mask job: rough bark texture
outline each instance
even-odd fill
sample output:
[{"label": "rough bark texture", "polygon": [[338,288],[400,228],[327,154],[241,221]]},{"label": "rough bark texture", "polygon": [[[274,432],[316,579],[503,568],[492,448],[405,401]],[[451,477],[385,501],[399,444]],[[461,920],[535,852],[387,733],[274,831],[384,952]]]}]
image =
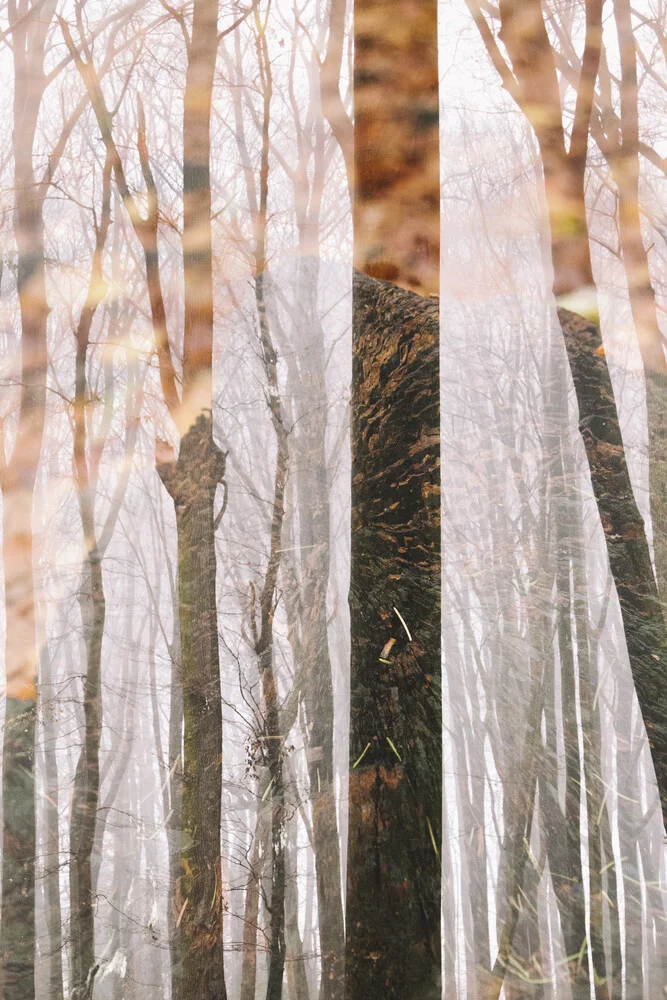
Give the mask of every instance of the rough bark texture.
[{"label": "rough bark texture", "polygon": [[223,959],[223,904],[220,871],[220,833],[222,773],[222,718],[216,598],[216,567],[214,537],[214,499],[217,486],[224,478],[225,458],[213,441],[211,418],[201,414],[182,440],[177,462],[158,465],[158,471],[175,504],[178,539],[178,574],[184,721],[184,745],[181,872],[174,898],[180,950],[179,1000],[220,1000],[226,996]]},{"label": "rough bark texture", "polygon": [[667,687],[665,683],[665,668],[667,664],[667,633],[651,562],[644,524],[636,503],[627,465],[611,381],[598,326],[567,310],[559,309],[558,314],[565,341],[579,409],[579,426],[586,450],[594,493],[605,538],[610,567],[619,599],[630,663],[639,704],[646,727],[655,770],[664,820],[667,821]]},{"label": "rough bark texture", "polygon": [[440,998],[441,667],[440,662],[440,543],[438,303],[357,273],[354,277],[352,450],[351,689],[348,871],[346,922],[346,996],[351,1000]]}]

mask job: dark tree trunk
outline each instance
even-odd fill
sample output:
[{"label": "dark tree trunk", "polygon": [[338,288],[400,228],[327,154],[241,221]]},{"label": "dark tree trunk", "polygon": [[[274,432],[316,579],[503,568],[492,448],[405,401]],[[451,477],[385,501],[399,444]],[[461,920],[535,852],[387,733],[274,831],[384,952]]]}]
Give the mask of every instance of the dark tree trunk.
[{"label": "dark tree trunk", "polygon": [[664,681],[667,658],[667,631],[653,571],[643,520],[637,506],[627,465],[612,385],[598,326],[567,310],[559,309],[558,314],[563,333],[579,409],[579,428],[585,445],[594,493],[605,538],[610,567],[619,599],[626,641],[635,688],[647,732],[656,775],[664,823],[667,822],[667,686]]},{"label": "dark tree trunk", "polygon": [[8,697],[5,716],[3,750],[3,803],[4,819],[2,892],[3,890],[2,951],[3,997],[9,1000],[31,1000],[34,996],[34,894],[35,884],[34,869],[35,847],[34,790],[33,778],[34,754],[33,749],[35,701]]},{"label": "dark tree trunk", "polygon": [[223,906],[220,864],[220,838],[222,775],[222,719],[216,593],[216,565],[214,535],[214,501],[217,486],[224,478],[225,458],[213,441],[211,417],[201,414],[181,441],[178,461],[158,466],[158,471],[175,504],[178,541],[178,577],[184,728],[181,871],[174,897],[180,954],[179,983],[181,1000],[220,1000],[226,996],[223,957]]},{"label": "dark tree trunk", "polygon": [[176,461],[158,464],[158,471],[175,504],[178,554],[177,558],[183,710],[182,834],[180,875],[172,897],[176,960],[172,974],[180,1000],[226,1000],[223,935],[223,902],[221,874],[222,716],[217,612],[214,502],[217,487],[224,479],[225,457],[213,440],[212,418],[213,290],[211,217],[210,130],[214,75],[218,45],[218,0],[195,0],[188,46],[183,119],[183,231],[182,242],[184,289],[183,385],[182,406],[169,404],[181,435],[179,454]]},{"label": "dark tree trunk", "polygon": [[260,629],[255,638],[255,649],[261,682],[264,719],[264,760],[268,766],[270,799],[271,807],[271,888],[269,907],[271,921],[268,980],[266,1000],[281,1000],[284,974],[286,945],[285,940],[285,842],[286,838],[285,783],[283,764],[284,737],[281,733],[280,705],[273,646],[273,631],[278,575],[280,564],[288,460],[287,439],[278,393],[276,357],[270,338],[261,293],[263,283],[260,274],[257,278],[259,316],[263,350],[268,376],[270,405],[277,442],[269,559],[259,602]]},{"label": "dark tree trunk", "polygon": [[649,485],[654,557],[658,589],[664,603],[667,598],[667,371],[654,289],[651,280],[649,261],[642,234],[640,210],[639,180],[640,176],[637,57],[630,0],[614,0],[613,7],[618,36],[622,78],[620,88],[620,130],[611,129],[603,148],[618,190],[618,231],[627,281],[630,305],[645,374],[649,459]]},{"label": "dark tree trunk", "polygon": [[269,964],[266,1000],[281,1000],[283,984],[286,946],[285,941],[285,797],[282,742],[279,738],[279,727],[278,695],[272,658],[272,649],[268,648],[259,652],[264,704],[267,753],[271,786],[271,892],[269,905],[271,922],[269,950]]},{"label": "dark tree trunk", "polygon": [[440,219],[437,12],[435,0],[395,4],[386,0],[359,0],[354,10],[354,262],[360,270],[353,279],[352,468],[350,750],[346,923],[345,994],[348,1000],[440,1000],[440,919],[442,782],[441,717],[439,304],[402,289],[431,294],[439,290]]},{"label": "dark tree trunk", "polygon": [[[667,822],[667,690],[662,680],[667,659],[667,636],[643,523],[632,491],[611,381],[598,325],[562,308],[558,312],[579,407],[579,425],[583,437],[612,572],[619,597],[632,672],[654,762],[663,817]],[[515,78],[508,82],[514,97],[535,130],[542,161],[549,218],[555,296],[584,291],[597,310],[586,213],[585,180],[588,141],[602,41],[600,0],[586,1],[586,36],[569,152],[566,147],[556,64],[540,0],[502,0],[499,9],[501,20],[500,35],[512,62]]]},{"label": "dark tree trunk", "polygon": [[[549,679],[550,690],[545,706],[547,741],[544,754],[545,760],[540,788],[540,801],[545,821],[546,848],[552,882],[558,906],[561,927],[567,956],[584,956],[581,960],[570,960],[568,968],[573,1000],[588,1000],[591,991],[587,950],[589,945],[586,923],[586,905],[580,844],[581,826],[581,781],[582,775],[577,717],[576,673],[579,665],[575,660],[572,627],[570,574],[572,525],[580,498],[571,492],[571,477],[564,467],[560,435],[552,436],[550,486],[553,495],[552,512],[556,570],[556,628],[558,651],[560,698],[556,700],[556,675]],[[549,387],[552,411],[547,418],[552,426],[562,423],[567,414],[567,394],[558,392],[560,384]],[[564,809],[560,804],[557,772],[559,755],[556,720],[560,709],[565,760],[565,796]]]},{"label": "dark tree trunk", "polygon": [[440,620],[439,328],[437,303],[360,274],[354,274],[352,454],[351,683],[348,873],[346,913],[346,996],[351,1000],[429,1000],[440,996],[441,685]]}]

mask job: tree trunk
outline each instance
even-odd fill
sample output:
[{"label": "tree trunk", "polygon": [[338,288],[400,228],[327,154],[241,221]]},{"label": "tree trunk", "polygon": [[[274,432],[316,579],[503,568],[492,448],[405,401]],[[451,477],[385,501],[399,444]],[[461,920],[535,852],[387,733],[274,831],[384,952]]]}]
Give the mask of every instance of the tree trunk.
[{"label": "tree trunk", "polygon": [[[586,790],[587,832],[590,892],[589,914],[590,930],[590,948],[593,970],[595,994],[597,1000],[610,1000],[612,989],[604,943],[604,911],[601,815],[607,807],[604,797],[602,774],[602,747],[600,717],[595,702],[595,695],[598,689],[597,642],[591,635],[585,568],[585,550],[581,506],[578,500],[573,503],[571,541],[572,577],[570,600],[575,626],[581,719],[583,738],[583,768]],[[616,920],[615,891],[607,894],[609,920]],[[566,465],[568,476],[574,472],[572,453],[568,447]]]},{"label": "tree trunk", "polygon": [[180,995],[179,972],[180,928],[177,924],[177,917],[175,897],[181,866],[183,791],[183,698],[179,609],[175,607],[174,632],[169,650],[171,665],[169,732],[169,799],[170,811],[166,826],[169,857],[169,896],[167,920],[170,945],[171,988],[174,1000]]},{"label": "tree trunk", "polygon": [[346,978],[346,996],[351,1000],[390,998],[440,998],[440,885],[441,775],[439,388],[439,328],[437,303],[357,273],[354,279],[352,453],[351,686]]},{"label": "tree trunk", "polygon": [[[576,674],[580,664],[576,661],[572,630],[570,570],[572,525],[580,499],[571,490],[571,469],[566,469],[562,454],[561,435],[553,434],[552,439],[552,465],[550,476],[553,498],[552,509],[556,570],[556,625],[558,641],[560,704],[555,702],[555,676],[550,682],[550,690],[545,707],[547,738],[545,750],[545,777],[540,784],[540,800],[545,818],[546,846],[552,883],[557,901],[566,954],[571,959],[568,968],[573,1000],[589,1000],[591,991],[588,956],[589,941],[586,925],[586,905],[580,843],[581,829],[581,794],[582,764],[579,751]],[[567,417],[567,395],[558,384],[550,387],[551,412],[547,418],[551,426],[559,427]],[[556,720],[560,709],[565,760],[565,809],[560,806],[557,773],[559,755]],[[578,960],[572,960],[572,956],[583,956]]]},{"label": "tree trunk", "polygon": [[257,972],[257,947],[260,889],[264,866],[266,829],[265,818],[266,808],[260,800],[258,807],[252,846],[249,863],[249,873],[246,888],[243,924],[243,953],[240,994],[240,1000],[255,1000]]},{"label": "tree trunk", "polygon": [[178,461],[158,466],[158,471],[175,504],[178,542],[178,576],[184,728],[181,871],[174,898],[179,935],[179,972],[180,1000],[223,1000],[226,995],[223,956],[223,905],[220,866],[220,839],[222,776],[222,719],[216,593],[216,564],[214,534],[214,501],[217,485],[224,478],[225,458],[213,441],[211,417],[201,414],[181,441]]},{"label": "tree trunk", "polygon": [[70,985],[73,1000],[91,1000],[97,967],[95,960],[94,912],[92,855],[94,850],[99,797],[100,774],[99,755],[102,719],[101,665],[106,609],[102,568],[102,552],[98,546],[95,522],[94,487],[87,455],[88,440],[86,407],[88,391],[87,372],[87,355],[92,324],[98,305],[106,291],[103,279],[103,254],[111,217],[111,163],[108,155],[103,180],[103,206],[98,228],[87,297],[78,323],[75,371],[74,427],[74,458],[79,506],[86,554],[79,600],[81,611],[85,654],[83,691],[84,739],[74,778],[70,830],[70,920],[71,954]]},{"label": "tree trunk", "polygon": [[84,571],[80,599],[84,629],[86,653],[86,672],[84,682],[84,739],[82,751],[77,764],[74,781],[70,830],[70,907],[71,963],[70,976],[72,1000],[91,1000],[97,967],[95,959],[94,916],[91,861],[94,845],[99,793],[99,751],[102,717],[101,690],[101,656],[105,616],[105,600],[103,588],[101,559],[96,548],[90,551]]},{"label": "tree trunk", "polygon": [[213,84],[218,44],[218,0],[195,0],[188,46],[183,121],[183,227],[182,244],[184,287],[183,390],[181,406],[171,408],[181,437],[178,459],[157,465],[158,472],[176,507],[177,553],[184,733],[182,792],[182,837],[180,875],[173,894],[177,958],[174,976],[181,1000],[226,1000],[223,935],[223,903],[221,874],[222,716],[217,611],[214,501],[217,487],[224,479],[225,457],[213,441],[212,415],[213,290],[211,216],[210,133]]},{"label": "tree trunk", "polygon": [[63,1000],[62,922],[60,890],[59,793],[58,767],[55,749],[57,734],[56,714],[58,702],[49,653],[44,646],[41,655],[40,680],[42,695],[40,703],[44,741],[43,759],[44,763],[44,794],[43,801],[45,894],[49,968],[48,975],[49,1000]]},{"label": "tree trunk", "polygon": [[3,997],[7,1000],[33,1000],[35,953],[35,857],[36,853],[34,753],[37,687],[37,660],[32,535],[32,501],[41,448],[45,415],[47,313],[43,208],[45,190],[35,177],[33,152],[37,123],[46,81],[43,68],[46,37],[55,12],[55,0],[46,0],[36,18],[32,12],[10,15],[14,69],[13,137],[14,173],[14,231],[18,250],[17,281],[21,320],[20,407],[17,434],[10,462],[5,467],[5,455],[0,453],[0,483],[3,493],[3,564],[7,621],[6,638],[6,703],[2,766],[3,833],[0,914],[0,949]]},{"label": "tree trunk", "polygon": [[649,488],[655,565],[658,588],[664,603],[667,599],[667,369],[657,311],[655,293],[651,280],[648,256],[642,236],[639,195],[640,179],[637,58],[630,3],[626,0],[614,0],[613,7],[618,36],[622,76],[620,88],[620,133],[611,133],[615,140],[606,144],[609,150],[606,154],[618,192],[618,229],[632,315],[645,374],[649,456]]},{"label": "tree trunk", "polygon": [[330,567],[330,508],[325,444],[328,406],[325,377],[324,334],[318,311],[319,259],[305,256],[300,262],[299,291],[299,370],[307,417],[300,425],[296,476],[298,493],[299,537],[302,554],[302,589],[301,646],[302,660],[307,671],[304,698],[309,730],[308,767],[312,814],[312,826],[318,894],[318,914],[322,966],[320,1000],[340,1000],[343,994],[345,940],[341,891],[340,854],[335,795],[333,754],[334,718],[332,667],[329,648],[327,599]]},{"label": "tree trunk", "polygon": [[584,442],[611,567],[620,602],[631,668],[653,758],[664,822],[667,818],[667,695],[662,678],[667,660],[667,636],[643,523],[635,500],[627,467],[614,395],[597,319],[597,304],[591,261],[585,197],[585,174],[590,123],[602,42],[601,0],[586,0],[586,37],[569,152],[566,148],[555,60],[544,20],[541,0],[502,0],[500,7],[502,40],[510,56],[516,78],[511,85],[515,98],[534,128],[542,161],[549,218],[554,294],[584,293],[590,300],[589,307],[596,316],[595,323],[561,307],[558,312],[579,407],[579,424]]},{"label": "tree trunk", "polygon": [[559,309],[558,314],[565,341],[579,409],[579,426],[586,450],[593,489],[605,538],[610,567],[619,599],[626,641],[635,688],[646,728],[656,775],[664,822],[667,822],[667,688],[664,682],[664,673],[667,662],[667,633],[654,575],[643,521],[637,506],[627,465],[613,390],[598,326],[564,309]]},{"label": "tree trunk", "polygon": [[303,947],[299,927],[299,897],[297,877],[297,849],[296,845],[297,829],[296,817],[297,813],[297,804],[293,799],[289,804],[293,812],[286,824],[286,861],[285,910],[286,966],[289,1000],[310,1000],[308,982],[306,975]]}]

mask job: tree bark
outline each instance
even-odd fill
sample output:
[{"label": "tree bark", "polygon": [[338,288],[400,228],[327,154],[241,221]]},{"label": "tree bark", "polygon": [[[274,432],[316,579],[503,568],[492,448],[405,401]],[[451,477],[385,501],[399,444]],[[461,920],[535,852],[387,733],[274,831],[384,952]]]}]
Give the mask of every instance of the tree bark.
[{"label": "tree bark", "polygon": [[[165,397],[181,435],[178,459],[157,464],[158,473],[176,505],[177,554],[184,734],[182,790],[182,834],[180,875],[173,896],[177,959],[173,973],[180,1000],[226,1000],[223,936],[223,902],[221,874],[222,718],[216,584],[215,517],[214,506],[217,486],[224,480],[225,457],[214,442],[212,420],[213,291],[211,211],[210,132],[213,84],[218,44],[218,0],[195,0],[188,46],[183,122],[183,226],[182,245],[184,284],[183,391],[180,406]],[[146,154],[142,163],[149,188],[155,192]],[[164,384],[174,382],[166,364]]]},{"label": "tree bark", "polygon": [[353,297],[353,359],[352,464],[351,677],[348,874],[346,913],[346,996],[351,1000],[390,998],[440,998],[441,675],[440,650],[439,322],[437,302],[355,273]]},{"label": "tree bark", "polygon": [[214,537],[214,500],[217,487],[224,477],[225,457],[213,440],[211,416],[200,414],[181,442],[178,461],[158,465],[158,471],[175,504],[178,545],[178,579],[184,726],[181,872],[174,896],[178,933],[180,1000],[220,1000],[226,996],[223,957],[223,905],[220,869],[220,838],[222,779],[222,716],[216,594],[216,563]]}]

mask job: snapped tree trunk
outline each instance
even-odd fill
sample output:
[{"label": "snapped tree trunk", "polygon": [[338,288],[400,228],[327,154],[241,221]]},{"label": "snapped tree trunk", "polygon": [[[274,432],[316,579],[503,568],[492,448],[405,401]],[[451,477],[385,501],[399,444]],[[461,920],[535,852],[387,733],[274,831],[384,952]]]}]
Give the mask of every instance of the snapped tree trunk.
[{"label": "snapped tree trunk", "polygon": [[441,673],[440,621],[439,326],[437,302],[355,273],[353,295],[352,510],[351,621],[351,686],[348,865],[346,912],[346,996],[351,1000],[428,1000],[440,997]]},{"label": "snapped tree trunk", "polygon": [[226,998],[223,957],[223,906],[220,864],[220,833],[222,778],[222,718],[216,592],[216,562],[214,538],[214,501],[217,485],[224,479],[225,457],[213,440],[211,417],[201,414],[181,441],[178,460],[158,465],[158,471],[175,504],[178,544],[178,577],[184,728],[184,754],[182,784],[182,837],[180,878],[174,893],[175,918],[178,928],[180,1000],[220,1000]]},{"label": "snapped tree trunk", "polygon": [[[182,827],[180,875],[172,897],[176,958],[172,974],[182,1000],[226,1000],[223,937],[223,899],[221,875],[222,716],[217,611],[214,501],[217,487],[224,479],[225,457],[214,442],[212,421],[213,293],[211,213],[210,130],[214,75],[218,44],[218,0],[194,0],[188,47],[183,119],[183,225],[182,246],[184,290],[183,387],[181,406],[169,404],[172,388],[165,396],[181,436],[178,459],[157,465],[158,473],[175,503],[184,745],[182,785]],[[165,384],[174,383],[167,365]]]}]

